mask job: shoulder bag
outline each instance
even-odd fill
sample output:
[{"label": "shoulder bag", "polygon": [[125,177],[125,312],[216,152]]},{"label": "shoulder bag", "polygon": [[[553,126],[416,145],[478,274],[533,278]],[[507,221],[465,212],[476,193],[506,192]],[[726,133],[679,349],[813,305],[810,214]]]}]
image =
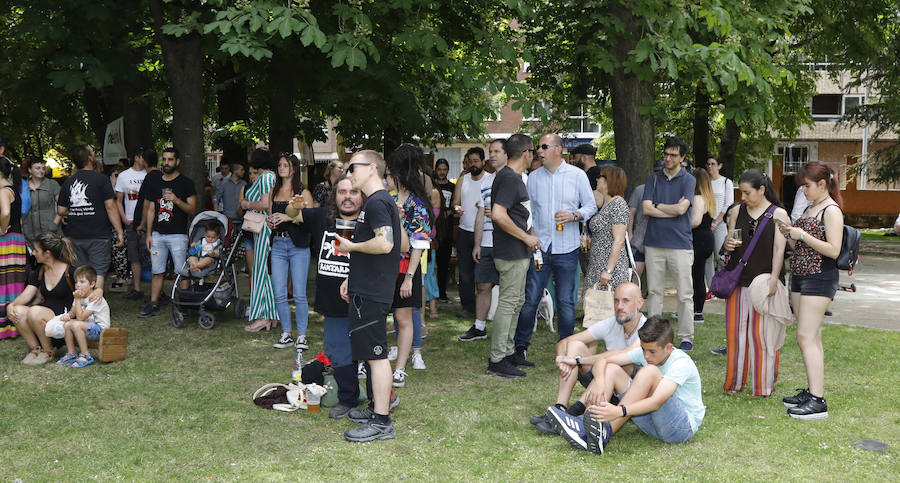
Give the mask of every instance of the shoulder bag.
[{"label": "shoulder bag", "polygon": [[255,211],[249,210],[244,213],[241,229],[247,231],[258,234],[262,231],[263,227],[266,223],[267,218],[265,214]]},{"label": "shoulder bag", "polygon": [[753,237],[739,262],[734,268],[721,270],[714,275],[710,283],[710,290],[715,296],[726,300],[734,291],[740,280],[742,272],[758,241],[777,207],[774,203],[766,211],[762,220],[759,224]]},{"label": "shoulder bag", "polygon": [[[861,234],[859,230],[851,226],[844,224],[842,232],[842,242],[840,251],[838,257],[835,259],[838,270],[847,270],[852,275],[853,270],[859,258],[859,249]],[[829,207],[838,205],[829,205],[822,209],[820,217],[824,226],[824,212]]]}]

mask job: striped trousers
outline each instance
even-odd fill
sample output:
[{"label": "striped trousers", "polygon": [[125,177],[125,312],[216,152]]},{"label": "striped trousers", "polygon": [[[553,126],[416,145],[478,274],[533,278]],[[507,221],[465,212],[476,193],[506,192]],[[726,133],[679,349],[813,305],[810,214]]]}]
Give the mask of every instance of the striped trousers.
[{"label": "striped trousers", "polygon": [[742,390],[746,383],[748,370],[753,369],[752,392],[753,396],[768,396],[773,393],[778,376],[780,350],[770,351],[765,340],[766,324],[777,324],[756,312],[751,303],[749,288],[738,286],[726,301],[725,321],[727,350],[727,366],[724,387],[725,391],[736,392]]}]

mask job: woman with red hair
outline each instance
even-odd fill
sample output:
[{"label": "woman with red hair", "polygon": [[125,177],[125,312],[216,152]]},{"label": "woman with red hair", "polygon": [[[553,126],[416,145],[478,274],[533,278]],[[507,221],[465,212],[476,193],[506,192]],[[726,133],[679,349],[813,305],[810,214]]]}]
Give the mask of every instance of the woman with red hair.
[{"label": "woman with red hair", "polygon": [[836,261],[841,249],[843,225],[842,200],[834,171],[823,163],[815,161],[807,164],[797,173],[797,181],[810,203],[794,226],[780,225],[780,229],[793,249],[791,257],[791,282],[790,287],[793,309],[798,321],[797,336],[807,373],[808,387],[796,395],[783,400],[790,416],[799,419],[819,419],[828,417],[826,402],[824,398],[824,353],[821,336],[821,329],[826,311],[837,290],[839,277]]}]

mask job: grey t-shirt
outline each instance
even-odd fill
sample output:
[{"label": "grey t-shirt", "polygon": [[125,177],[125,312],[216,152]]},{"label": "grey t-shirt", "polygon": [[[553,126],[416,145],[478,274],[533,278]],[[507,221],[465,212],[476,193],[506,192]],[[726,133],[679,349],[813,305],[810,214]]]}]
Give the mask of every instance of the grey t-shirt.
[{"label": "grey t-shirt", "polygon": [[643,214],[642,202],[645,185],[643,184],[635,188],[629,199],[629,208],[636,208],[634,219],[631,241],[633,248],[642,252],[644,248],[644,236],[646,232],[647,224],[647,218]]}]

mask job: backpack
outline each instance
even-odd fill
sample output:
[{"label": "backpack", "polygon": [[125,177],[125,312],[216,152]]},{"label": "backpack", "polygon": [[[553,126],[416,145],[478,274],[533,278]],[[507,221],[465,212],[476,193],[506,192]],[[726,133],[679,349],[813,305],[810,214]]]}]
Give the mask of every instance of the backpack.
[{"label": "backpack", "polygon": [[[840,252],[836,260],[837,269],[848,271],[852,275],[853,270],[859,259],[859,249],[861,237],[861,232],[857,229],[851,226],[844,224],[842,234],[842,243]],[[824,212],[828,207],[822,210],[822,217],[824,220]],[[832,207],[837,205],[828,205]]]}]

